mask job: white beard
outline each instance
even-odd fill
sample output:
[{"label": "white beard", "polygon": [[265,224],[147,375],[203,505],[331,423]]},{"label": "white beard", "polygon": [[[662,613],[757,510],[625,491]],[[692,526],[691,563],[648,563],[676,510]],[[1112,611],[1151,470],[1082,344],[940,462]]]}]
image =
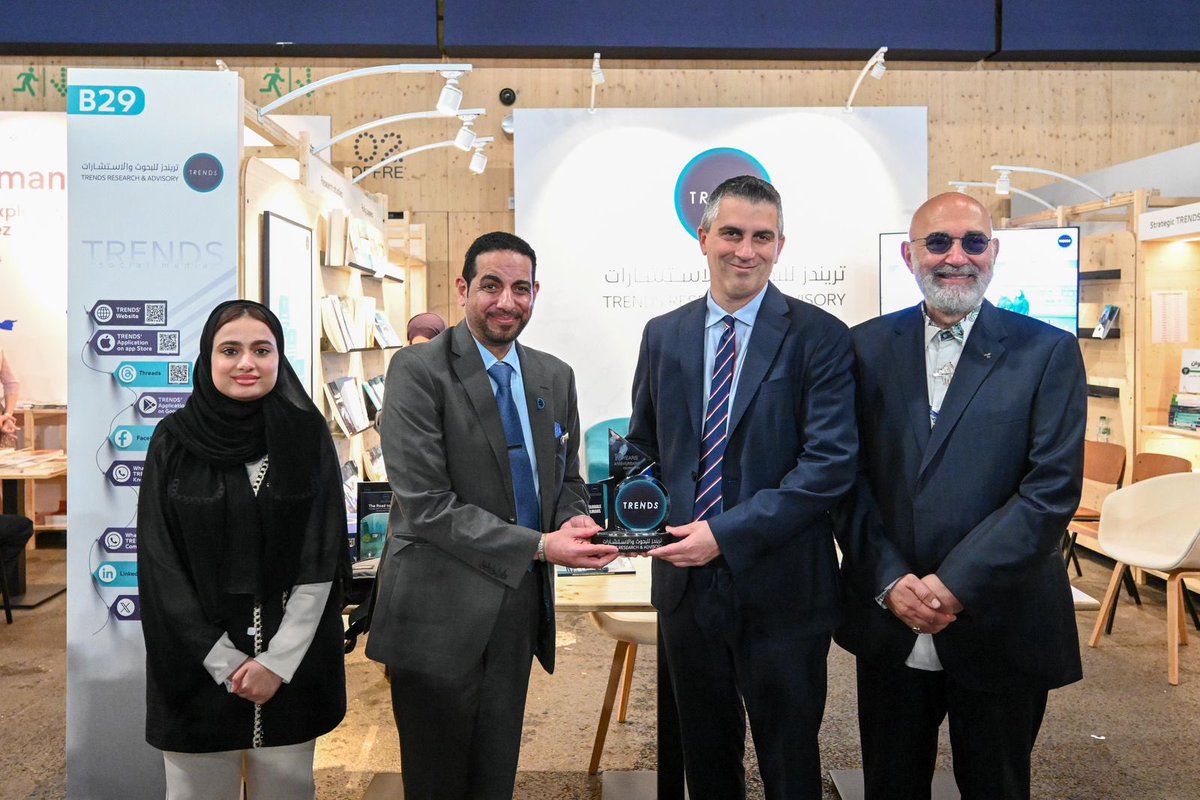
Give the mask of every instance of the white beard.
[{"label": "white beard", "polygon": [[[934,309],[949,316],[963,316],[979,305],[983,298],[990,281],[990,274],[985,277],[974,266],[954,270],[942,268],[923,274],[915,279],[928,305]],[[973,285],[960,287],[943,285],[937,282],[937,273],[940,271],[946,274],[961,275],[972,275],[977,279]]]}]

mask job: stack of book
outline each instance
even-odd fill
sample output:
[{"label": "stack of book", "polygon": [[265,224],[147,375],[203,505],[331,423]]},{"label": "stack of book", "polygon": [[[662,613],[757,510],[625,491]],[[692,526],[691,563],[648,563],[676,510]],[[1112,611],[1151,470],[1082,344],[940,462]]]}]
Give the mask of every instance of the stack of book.
[{"label": "stack of book", "polygon": [[369,347],[374,337],[374,331],[376,324],[376,302],[374,297],[349,297],[334,295],[329,295],[321,299],[321,311],[322,327],[326,338],[335,351],[342,352]]},{"label": "stack of book", "polygon": [[1200,394],[1194,394],[1178,393],[1173,396],[1169,411],[1168,423],[1170,427],[1192,430],[1200,430]]},{"label": "stack of book", "polygon": [[363,391],[357,379],[350,376],[345,376],[325,383],[325,392],[335,421],[346,436],[352,436],[365,430],[371,426],[371,421],[363,401]]}]

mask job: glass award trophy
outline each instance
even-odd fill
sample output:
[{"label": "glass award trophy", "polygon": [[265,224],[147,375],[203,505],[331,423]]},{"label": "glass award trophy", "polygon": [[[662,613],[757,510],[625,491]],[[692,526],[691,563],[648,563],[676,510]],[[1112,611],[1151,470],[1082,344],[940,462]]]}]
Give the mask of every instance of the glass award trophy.
[{"label": "glass award trophy", "polygon": [[596,484],[589,484],[589,500],[593,518],[605,528],[591,538],[594,543],[615,545],[621,552],[638,553],[659,547],[676,540],[664,531],[669,516],[670,504],[666,488],[650,473],[655,463],[643,452],[614,431],[609,429],[609,478]]}]

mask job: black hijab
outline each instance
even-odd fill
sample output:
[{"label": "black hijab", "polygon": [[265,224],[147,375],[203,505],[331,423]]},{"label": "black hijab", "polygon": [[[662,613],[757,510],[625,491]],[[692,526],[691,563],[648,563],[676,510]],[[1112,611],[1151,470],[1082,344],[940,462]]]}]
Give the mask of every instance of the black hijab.
[{"label": "black hijab", "polygon": [[[223,501],[215,511],[218,518],[211,521],[221,589],[226,592],[261,597],[270,592],[290,589],[294,584],[327,581],[334,572],[316,554],[331,555],[327,541],[337,541],[344,550],[345,536],[333,538],[313,522],[328,516],[309,512],[316,499],[341,504],[340,480],[332,476],[337,492],[330,491],[320,465],[330,460],[332,445],[325,419],[305,392],[284,353],[282,323],[269,308],[251,300],[234,300],[219,304],[211,313],[201,334],[200,351],[193,371],[193,392],[184,407],[160,422],[190,455],[216,473]],[[274,336],[279,362],[276,385],[262,398],[250,401],[235,400],[221,393],[212,378],[212,353],[219,327],[245,316],[265,322]],[[257,496],[252,492],[245,466],[262,458],[269,455],[269,470]]]}]

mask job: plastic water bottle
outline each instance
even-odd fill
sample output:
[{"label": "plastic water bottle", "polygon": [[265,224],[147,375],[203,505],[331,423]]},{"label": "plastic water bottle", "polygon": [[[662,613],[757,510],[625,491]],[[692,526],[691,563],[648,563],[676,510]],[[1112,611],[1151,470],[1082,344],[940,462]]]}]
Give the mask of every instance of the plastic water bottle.
[{"label": "plastic water bottle", "polygon": [[1108,443],[1111,437],[1111,428],[1107,416],[1100,416],[1097,432],[1098,441]]}]

